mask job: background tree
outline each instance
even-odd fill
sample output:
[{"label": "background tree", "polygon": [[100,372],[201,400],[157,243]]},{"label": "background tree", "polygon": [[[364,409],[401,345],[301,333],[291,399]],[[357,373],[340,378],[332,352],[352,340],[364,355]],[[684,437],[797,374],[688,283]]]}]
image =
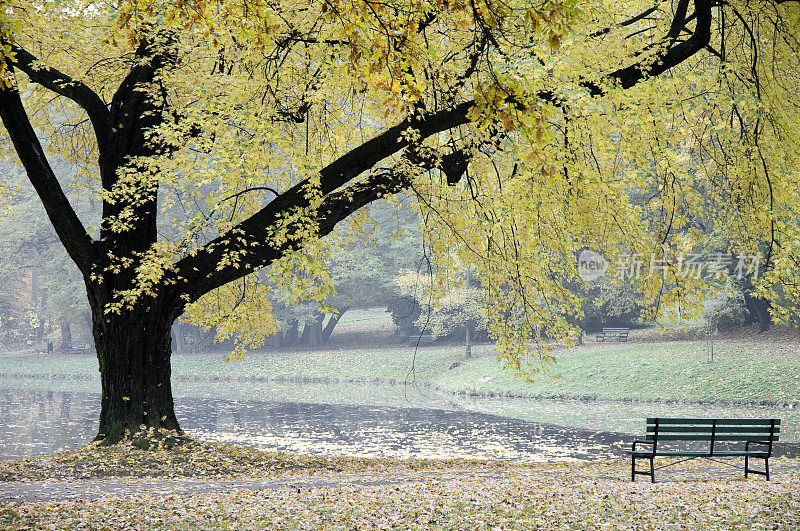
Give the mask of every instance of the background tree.
[{"label": "background tree", "polygon": [[[369,203],[410,187],[417,195],[439,271],[451,271],[447,261],[474,264],[486,295],[490,327],[512,369],[536,368],[540,357],[528,348],[545,337],[576,338],[576,330],[563,318],[581,303],[563,284],[575,277],[574,251],[587,246],[641,251],[682,244],[670,229],[686,221],[682,208],[736,213],[722,223],[745,250],[753,238],[777,243],[770,261],[779,265],[799,233],[789,197],[797,192],[797,141],[797,2],[731,2],[695,1],[628,3],[560,1],[395,1],[239,2],[228,0],[142,0],[113,3],[3,0],[0,21],[3,54],[0,117],[10,140],[3,145],[21,161],[61,242],[83,277],[91,309],[102,387],[99,438],[113,441],[144,426],[177,429],[170,383],[170,327],[183,311],[196,318],[211,310],[228,316],[223,334],[238,327],[247,343],[278,328],[268,297],[273,289],[283,290],[290,305],[305,300],[321,302],[330,291],[330,274],[322,265],[333,250],[322,240],[340,222]],[[101,218],[86,221],[99,229],[90,235],[55,176],[47,152],[77,165],[75,183],[102,202]],[[686,129],[715,138],[713,154],[702,141],[685,146],[704,153],[705,174],[683,172],[672,148]],[[654,278],[644,282],[643,293],[653,299],[681,298],[697,286]],[[659,176],[658,192],[643,210],[629,205],[628,191],[650,185],[648,175]],[[701,202],[694,191],[697,179],[719,191],[713,201]],[[647,80],[659,75],[658,90]]]},{"label": "background tree", "polygon": [[[24,175],[17,175],[16,168],[6,167],[3,172],[5,182],[13,186],[14,194],[7,203],[5,215],[0,220],[0,277],[0,293],[7,302],[3,305],[6,314],[0,329],[3,343],[9,348],[23,348],[31,346],[44,351],[48,342],[58,348],[74,340],[91,344],[91,327],[87,320],[89,309],[84,296],[79,273],[67,255],[52,227],[47,221],[40,201]],[[73,194],[74,203],[82,214],[92,207]],[[68,166],[61,164],[57,166],[62,183],[67,181]]]},{"label": "background tree", "polygon": [[[399,318],[394,321],[409,328],[410,333],[429,332],[436,338],[443,337],[464,340],[466,358],[472,357],[472,346],[477,336],[482,339],[486,339],[486,309],[483,303],[484,294],[470,269],[462,267],[454,283],[432,285],[432,280],[440,275],[425,275],[407,269],[395,280],[403,297],[404,305],[397,305],[395,311]],[[413,327],[405,323],[411,319],[409,313],[414,314]]]}]

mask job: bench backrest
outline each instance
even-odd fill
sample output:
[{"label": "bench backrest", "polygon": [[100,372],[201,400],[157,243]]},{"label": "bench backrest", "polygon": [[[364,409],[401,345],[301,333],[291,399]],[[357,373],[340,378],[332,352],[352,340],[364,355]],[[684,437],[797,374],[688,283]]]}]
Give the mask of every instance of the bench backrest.
[{"label": "bench backrest", "polygon": [[603,328],[603,332],[606,333],[628,333],[630,329],[628,328]]},{"label": "bench backrest", "polygon": [[771,443],[778,440],[780,429],[780,419],[717,419],[695,418],[647,418],[646,439],[654,441],[710,441],[714,442],[761,441]]}]

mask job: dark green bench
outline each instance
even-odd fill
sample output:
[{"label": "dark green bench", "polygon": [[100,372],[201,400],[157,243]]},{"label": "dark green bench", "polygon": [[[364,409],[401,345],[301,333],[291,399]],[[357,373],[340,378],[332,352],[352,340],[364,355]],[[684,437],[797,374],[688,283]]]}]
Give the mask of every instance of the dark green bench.
[{"label": "dark green bench", "polygon": [[67,354],[84,354],[88,349],[88,345],[72,343],[69,343],[62,346],[62,351]]},{"label": "dark green bench", "polygon": [[419,334],[417,335],[410,335],[408,341],[410,344],[433,343],[434,339],[432,334]]},{"label": "dark green bench", "polygon": [[629,328],[603,328],[601,333],[596,334],[596,338],[598,342],[603,341],[607,339],[613,339],[617,341],[627,341],[629,332]]},{"label": "dark green bench", "polygon": [[[751,473],[763,475],[769,480],[769,459],[772,454],[773,443],[778,440],[781,419],[718,419],[696,418],[648,418],[646,422],[646,435],[644,440],[635,440],[629,453],[631,457],[631,480],[635,481],[635,475],[647,475],[655,482],[654,470],[692,459],[701,458],[711,459],[726,464],[713,458],[720,457],[745,457],[744,472],[746,478]],[[654,468],[654,457],[686,457],[676,462]],[[754,470],[750,468],[750,458],[764,459],[764,471]],[[648,459],[650,464],[649,471],[640,471],[636,469],[636,459]],[[697,444],[699,448],[684,448],[692,443]],[[648,447],[646,451],[642,449],[637,450],[637,445]]]}]

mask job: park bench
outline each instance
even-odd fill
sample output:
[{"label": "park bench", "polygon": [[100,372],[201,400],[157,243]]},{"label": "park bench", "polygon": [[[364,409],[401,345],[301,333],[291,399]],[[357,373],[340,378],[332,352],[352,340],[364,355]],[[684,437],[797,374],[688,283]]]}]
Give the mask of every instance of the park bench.
[{"label": "park bench", "polygon": [[[751,473],[763,475],[769,480],[769,459],[772,454],[773,443],[778,440],[781,419],[751,419],[663,418],[647,418],[645,439],[633,441],[632,449],[628,452],[631,456],[631,480],[635,481],[635,475],[651,476],[651,481],[655,482],[654,470],[697,458],[709,459],[725,464],[730,464],[714,458],[721,457],[745,457],[744,470],[745,478]],[[686,458],[658,467],[654,467],[654,457],[681,457]],[[764,471],[750,469],[750,458],[764,459]],[[650,464],[649,471],[640,471],[636,469],[636,459],[648,459]],[[637,449],[637,445],[644,446],[648,449]]]},{"label": "park bench", "polygon": [[432,334],[418,334],[416,335],[410,335],[408,341],[410,344],[431,343],[434,341]]},{"label": "park bench", "polygon": [[84,354],[88,350],[88,346],[84,344],[68,343],[62,346],[62,352],[69,354]]},{"label": "park bench", "polygon": [[627,341],[629,332],[629,328],[603,328],[602,332],[597,334],[596,337],[597,341],[604,341],[607,339],[612,339],[618,341]]}]

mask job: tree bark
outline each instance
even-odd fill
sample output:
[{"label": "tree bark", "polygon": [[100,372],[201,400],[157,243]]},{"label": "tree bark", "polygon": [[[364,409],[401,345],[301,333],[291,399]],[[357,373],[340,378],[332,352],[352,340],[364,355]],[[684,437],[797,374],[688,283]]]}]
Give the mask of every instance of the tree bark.
[{"label": "tree bark", "polygon": [[770,303],[764,299],[758,296],[756,289],[751,278],[746,277],[738,282],[738,286],[742,293],[747,313],[744,324],[747,325],[758,322],[759,326],[760,332],[768,331],[772,323],[772,318],[769,312]]},{"label": "tree bark", "polygon": [[279,330],[271,337],[270,342],[273,348],[280,349],[283,345],[283,331]]},{"label": "tree bark", "polygon": [[322,343],[322,318],[318,318],[310,323],[309,338],[308,346],[314,347],[319,347]]},{"label": "tree bark", "polygon": [[299,321],[296,319],[290,319],[288,322],[288,328],[284,333],[283,342],[284,346],[291,346],[297,343],[298,341]]},{"label": "tree bark", "polygon": [[62,349],[68,348],[72,343],[72,339],[71,328],[70,324],[68,320],[62,317],[59,324],[61,332]]},{"label": "tree bark", "polygon": [[465,325],[465,357],[469,360],[472,356],[472,336],[471,338],[472,321],[468,319]]},{"label": "tree bark", "polygon": [[746,307],[748,311],[747,323],[758,322],[759,326],[760,332],[764,332],[768,331],[772,323],[771,315],[769,312],[769,303],[763,299],[745,291],[743,294]]},{"label": "tree bark", "polygon": [[147,428],[153,427],[179,431],[180,427],[174,412],[174,403],[171,388],[171,327],[175,317],[163,300],[156,299],[147,305],[142,304],[132,310],[119,314],[104,314],[102,304],[97,312],[93,306],[93,320],[95,344],[98,358],[102,389],[100,423],[96,439],[111,444]]},{"label": "tree bark", "polygon": [[171,332],[172,336],[172,343],[173,347],[172,350],[177,353],[183,352],[187,352],[186,339],[186,333],[183,324],[175,324],[172,328]]},{"label": "tree bark", "polygon": [[328,322],[322,331],[321,335],[322,343],[325,344],[329,343],[330,339],[335,327],[338,323],[349,307],[343,307],[339,312],[339,313],[331,316]]},{"label": "tree bark", "polygon": [[310,323],[306,322],[303,327],[302,333],[301,333],[299,338],[298,343],[305,346],[309,344],[310,328]]}]

